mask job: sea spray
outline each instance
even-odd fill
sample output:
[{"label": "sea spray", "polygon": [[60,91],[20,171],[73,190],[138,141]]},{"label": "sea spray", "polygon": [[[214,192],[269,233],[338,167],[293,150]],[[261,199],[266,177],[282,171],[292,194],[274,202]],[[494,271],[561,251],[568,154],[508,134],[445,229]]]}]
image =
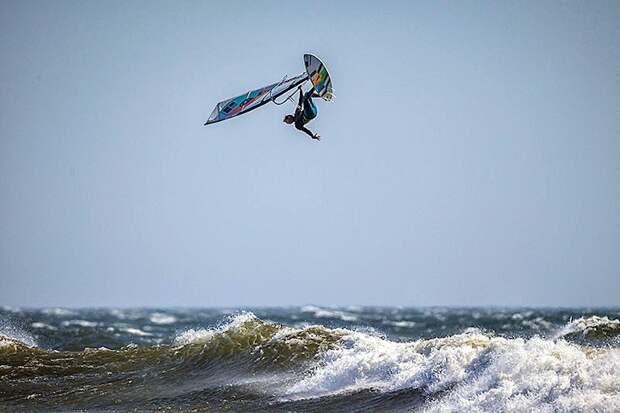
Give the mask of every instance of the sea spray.
[{"label": "sea spray", "polygon": [[15,321],[11,321],[4,319],[0,319],[0,346],[6,345],[17,342],[29,347],[37,347],[37,344],[35,338],[23,328],[21,326],[17,325]]},{"label": "sea spray", "polygon": [[0,338],[0,411],[30,412],[35,411],[211,411],[260,412],[314,411],[347,412],[370,411],[392,412],[415,411],[437,412],[474,411],[620,412],[620,346],[617,341],[620,310],[453,309],[359,308],[314,307],[236,311],[211,309],[127,309],[41,310],[1,309],[0,314],[4,326]]}]

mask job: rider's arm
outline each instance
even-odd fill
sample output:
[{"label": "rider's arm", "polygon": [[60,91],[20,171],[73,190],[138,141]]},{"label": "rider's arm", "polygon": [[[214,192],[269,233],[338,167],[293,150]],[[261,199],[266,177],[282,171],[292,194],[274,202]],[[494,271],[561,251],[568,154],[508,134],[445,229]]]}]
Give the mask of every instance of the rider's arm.
[{"label": "rider's arm", "polygon": [[312,132],[308,129],[303,126],[296,128],[304,132],[310,136],[311,138],[315,139],[315,136],[313,132]]}]

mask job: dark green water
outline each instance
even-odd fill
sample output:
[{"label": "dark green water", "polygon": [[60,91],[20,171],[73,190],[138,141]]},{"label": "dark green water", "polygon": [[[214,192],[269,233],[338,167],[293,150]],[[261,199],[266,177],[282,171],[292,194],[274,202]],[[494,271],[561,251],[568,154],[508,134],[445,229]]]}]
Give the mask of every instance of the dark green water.
[{"label": "dark green water", "polygon": [[329,308],[308,306],[299,308],[245,309],[20,309],[0,308],[0,411],[181,412],[400,412],[421,411],[442,412],[479,411],[620,412],[620,309]]}]

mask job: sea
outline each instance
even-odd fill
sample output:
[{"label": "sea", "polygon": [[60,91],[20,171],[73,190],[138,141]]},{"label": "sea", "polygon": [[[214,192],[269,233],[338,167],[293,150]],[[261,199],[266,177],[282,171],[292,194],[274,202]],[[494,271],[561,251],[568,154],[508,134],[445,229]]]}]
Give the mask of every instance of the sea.
[{"label": "sea", "polygon": [[620,412],[620,308],[483,308],[329,307],[308,305],[282,308],[48,308],[28,309],[0,306],[0,412]]}]

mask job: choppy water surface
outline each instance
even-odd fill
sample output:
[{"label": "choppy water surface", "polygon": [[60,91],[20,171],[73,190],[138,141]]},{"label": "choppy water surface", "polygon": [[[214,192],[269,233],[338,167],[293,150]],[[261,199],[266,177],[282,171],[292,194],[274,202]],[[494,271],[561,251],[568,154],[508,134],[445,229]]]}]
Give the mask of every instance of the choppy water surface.
[{"label": "choppy water surface", "polygon": [[515,412],[532,411],[555,412],[620,412],[620,309],[560,309],[332,308],[308,306],[299,308],[245,309],[69,309],[55,308],[32,310],[0,307],[0,411],[77,411],[100,412],[150,411],[211,412],[416,412]]}]

